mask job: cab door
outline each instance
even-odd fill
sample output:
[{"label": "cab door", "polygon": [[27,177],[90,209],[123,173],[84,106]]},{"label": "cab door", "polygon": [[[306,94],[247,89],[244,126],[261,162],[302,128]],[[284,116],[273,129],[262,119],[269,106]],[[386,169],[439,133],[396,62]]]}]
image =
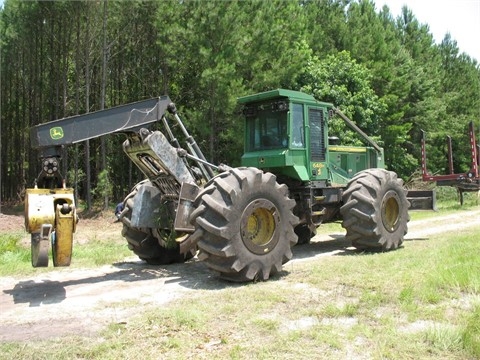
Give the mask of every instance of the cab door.
[{"label": "cab door", "polygon": [[309,147],[310,169],[310,174],[312,179],[320,180],[321,179],[327,179],[328,175],[326,166],[327,156],[326,142],[325,125],[326,120],[325,111],[323,108],[317,108],[309,107],[308,110],[309,136]]}]

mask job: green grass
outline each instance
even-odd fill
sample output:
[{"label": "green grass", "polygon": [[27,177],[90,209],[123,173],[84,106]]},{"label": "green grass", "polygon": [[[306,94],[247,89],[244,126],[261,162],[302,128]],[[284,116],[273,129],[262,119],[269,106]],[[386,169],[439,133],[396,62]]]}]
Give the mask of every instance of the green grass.
[{"label": "green grass", "polygon": [[127,257],[134,254],[128,249],[126,241],[123,238],[119,241],[97,240],[81,245],[76,244],[74,247],[72,257],[72,264],[76,267],[89,267],[115,263],[123,260]]},{"label": "green grass", "polygon": [[463,346],[468,352],[468,353],[473,355],[477,358],[480,358],[480,304],[477,304],[469,316],[466,317],[466,325],[462,329],[462,342]]},{"label": "green grass", "polygon": [[377,359],[474,359],[480,357],[480,289],[479,285],[480,259],[479,225],[458,233],[432,236],[429,240],[410,241],[399,251],[377,254],[347,252],[341,256],[333,256],[286,264],[283,273],[266,282],[242,285],[233,285],[219,281],[220,290],[196,290],[184,298],[158,308],[145,306],[139,315],[122,324],[112,323],[96,338],[71,337],[46,341],[0,344],[0,351],[6,358],[69,359],[100,358],[105,359],[131,358],[161,359],[307,359],[312,358],[341,359],[355,357]]},{"label": "green grass", "polygon": [[440,209],[460,209],[463,207],[470,207],[480,205],[480,200],[477,192],[464,192],[464,204],[462,207],[460,204],[458,193],[456,189],[452,187],[436,187],[436,192],[437,204]]},{"label": "green grass", "polygon": [[[19,276],[30,275],[42,272],[47,272],[54,269],[51,260],[48,268],[32,268],[31,261],[30,246],[24,245],[30,241],[30,235],[25,232],[11,232],[13,233],[0,234],[0,276]],[[126,241],[122,239],[120,240],[107,239],[103,240],[95,239],[83,244],[79,244],[74,241],[71,268],[86,267],[93,267],[122,261],[126,257],[132,255],[132,252],[127,248]]]},{"label": "green grass", "polygon": [[21,245],[21,240],[25,234],[21,232],[14,232],[10,233],[0,234],[0,276],[4,276],[16,274],[25,274],[30,273],[31,269],[30,254],[30,248]]},{"label": "green grass", "polygon": [[[159,307],[133,301],[128,307],[139,307],[138,315],[121,323],[112,323],[95,337],[71,336],[43,341],[0,343],[0,358],[19,359],[29,358],[42,359],[135,359],[139,358],[152,359],[309,359],[313,358],[336,359],[354,358],[383,359],[480,359],[480,225],[455,233],[433,235],[427,240],[408,240],[402,249],[390,253],[370,254],[347,251],[338,255],[287,263],[282,273],[266,282],[241,285],[231,284],[216,280],[219,290],[198,289],[184,297]],[[124,241],[105,239],[91,241],[84,245],[75,244],[72,267],[90,267],[116,262],[131,254]],[[32,269],[30,263],[30,249],[21,245],[25,233],[0,234],[0,275],[27,275],[54,269]],[[453,203],[428,216],[438,216],[460,211],[472,210],[472,205],[455,211]],[[320,228],[329,233],[343,231],[339,223],[325,225]],[[425,212],[412,212],[412,220],[423,219]]]}]

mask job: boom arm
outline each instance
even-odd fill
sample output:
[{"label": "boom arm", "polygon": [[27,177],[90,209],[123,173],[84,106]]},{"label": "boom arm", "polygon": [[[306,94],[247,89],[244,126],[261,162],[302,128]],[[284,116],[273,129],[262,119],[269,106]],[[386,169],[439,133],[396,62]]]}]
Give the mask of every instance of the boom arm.
[{"label": "boom arm", "polygon": [[116,133],[124,133],[131,142],[140,144],[144,139],[140,135],[139,130],[149,124],[161,120],[174,148],[180,149],[180,145],[174,136],[166,118],[167,112],[173,115],[175,120],[185,135],[190,154],[183,152],[179,153],[197,162],[203,174],[207,180],[214,176],[212,169],[213,165],[208,163],[192,136],[188,133],[177,113],[175,105],[167,95],[162,97],[145,100],[91,113],[64,118],[35,126],[30,131],[32,147],[37,148],[41,150],[40,158],[42,159],[42,171],[36,181],[42,187],[61,187],[62,179],[59,173],[59,162],[62,146],[69,145],[105,135]]},{"label": "boom arm", "polygon": [[53,148],[63,145],[68,145],[109,134],[121,132],[132,132],[140,127],[160,120],[172,102],[167,95],[162,97],[141,101],[108,109],[61,119],[38,125],[31,128],[30,133],[32,147],[44,149]]},{"label": "boom arm", "polygon": [[369,144],[379,153],[381,153],[381,149],[375,141],[374,141],[366,134],[351,120],[342,112],[337,108],[333,108],[334,112],[339,115],[350,128],[356,132]]}]

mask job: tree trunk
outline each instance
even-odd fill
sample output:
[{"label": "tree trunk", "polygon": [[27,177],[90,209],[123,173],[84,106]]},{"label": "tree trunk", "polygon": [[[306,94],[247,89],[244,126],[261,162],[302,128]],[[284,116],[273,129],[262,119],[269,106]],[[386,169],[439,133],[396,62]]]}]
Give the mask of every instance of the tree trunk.
[{"label": "tree trunk", "polygon": [[[102,28],[103,35],[102,58],[102,71],[101,90],[100,109],[104,110],[105,104],[106,83],[107,61],[107,55],[108,51],[107,44],[107,33],[106,26],[108,14],[107,9],[107,0],[104,0],[103,7],[103,30]],[[106,159],[106,143],[105,136],[101,136],[101,171],[103,171],[107,168]],[[107,209],[109,204],[109,196],[107,192],[104,195],[104,209]]]},{"label": "tree trunk", "polygon": [[[90,92],[90,56],[89,51],[90,47],[89,30],[90,24],[89,5],[86,8],[86,28],[85,59],[85,101],[86,113],[88,113],[90,108],[89,100]],[[86,139],[85,144],[85,158],[86,180],[86,184],[85,195],[86,205],[87,209],[91,209],[92,205],[91,192],[91,180],[90,151],[90,141]]]}]

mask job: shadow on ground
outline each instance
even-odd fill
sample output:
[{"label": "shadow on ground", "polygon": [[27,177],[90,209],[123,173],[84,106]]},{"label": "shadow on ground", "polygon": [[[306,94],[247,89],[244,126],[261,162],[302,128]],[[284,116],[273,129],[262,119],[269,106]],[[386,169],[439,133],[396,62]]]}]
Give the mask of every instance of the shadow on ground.
[{"label": "shadow on ground", "polygon": [[143,282],[151,280],[161,280],[164,285],[175,283],[186,288],[197,289],[217,289],[227,286],[241,286],[238,284],[231,284],[216,278],[203,264],[194,259],[182,264],[175,264],[163,266],[155,266],[149,265],[140,260],[115,263],[112,268],[98,276],[92,276],[91,272],[70,274],[65,272],[66,276],[75,276],[75,279],[55,280],[46,279],[32,280],[22,280],[16,283],[13,288],[3,290],[4,293],[12,296],[14,304],[25,303],[29,303],[29,307],[33,307],[50,304],[59,303],[66,299],[67,293],[67,288],[72,288],[81,285],[93,285],[97,283],[104,284],[115,282]]},{"label": "shadow on ground", "polygon": [[[149,265],[140,260],[127,261],[115,263],[100,275],[96,276],[89,272],[75,271],[71,273],[65,272],[66,280],[52,280],[48,279],[32,280],[21,280],[10,289],[4,289],[3,293],[11,295],[15,304],[28,303],[30,308],[42,305],[59,303],[66,299],[67,293],[66,289],[87,284],[93,285],[98,283],[110,286],[116,286],[111,282],[121,282],[126,283],[156,280],[161,281],[162,285],[175,284],[190,289],[216,290],[228,287],[240,287],[246,284],[232,283],[220,279],[201,262],[195,258],[185,263],[160,266]],[[350,242],[346,241],[343,234],[331,234],[314,237],[309,244],[298,245],[293,248],[293,261],[323,256],[341,256],[361,254],[362,252],[352,248]],[[289,275],[287,271],[282,271],[271,279],[276,280]]]}]

